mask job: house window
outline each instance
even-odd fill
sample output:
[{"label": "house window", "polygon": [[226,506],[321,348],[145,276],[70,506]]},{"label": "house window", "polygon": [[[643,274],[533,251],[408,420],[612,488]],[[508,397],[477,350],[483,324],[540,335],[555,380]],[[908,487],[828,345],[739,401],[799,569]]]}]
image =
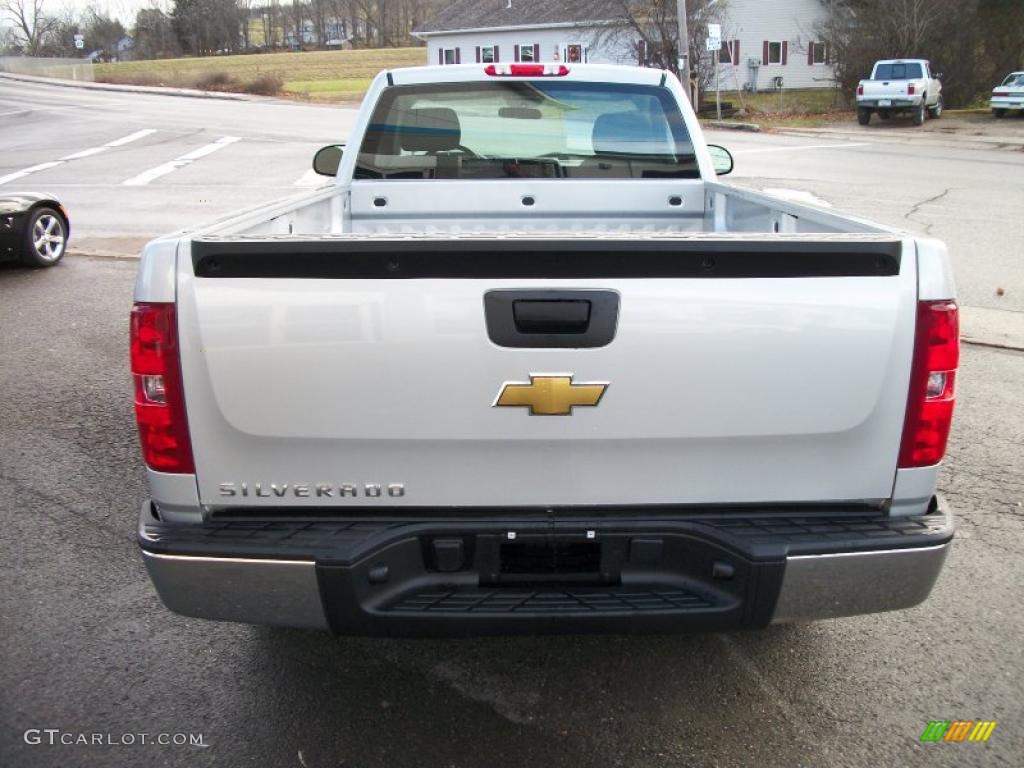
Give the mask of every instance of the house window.
[{"label": "house window", "polygon": [[460,63],[459,48],[446,48],[442,50],[442,56],[441,63],[445,65],[451,65]]},{"label": "house window", "polygon": [[782,64],[782,42],[767,42],[768,57],[767,64]]},{"label": "house window", "polygon": [[576,43],[571,43],[564,46],[563,51],[563,58],[566,63],[585,63],[585,48],[582,44]]},{"label": "house window", "polygon": [[523,62],[534,62],[539,61],[539,46],[532,44],[521,45],[516,46],[518,53],[518,61]]},{"label": "house window", "polygon": [[719,64],[739,65],[739,40],[725,41],[723,39],[721,48],[719,52]]},{"label": "house window", "polygon": [[824,42],[811,42],[809,51],[811,64],[826,64],[826,47]]},{"label": "house window", "polygon": [[494,63],[498,60],[495,55],[495,46],[482,46],[480,50],[481,53],[480,58],[481,63]]}]

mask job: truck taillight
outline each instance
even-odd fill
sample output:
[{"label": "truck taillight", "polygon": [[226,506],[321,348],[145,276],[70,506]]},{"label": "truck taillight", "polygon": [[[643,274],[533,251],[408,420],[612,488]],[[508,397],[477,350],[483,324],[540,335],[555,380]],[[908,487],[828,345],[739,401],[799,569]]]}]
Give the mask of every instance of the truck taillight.
[{"label": "truck taillight", "polygon": [[135,410],[143,457],[147,465],[155,471],[171,473],[193,473],[194,465],[186,417],[177,336],[175,305],[171,303],[135,303],[131,312],[130,329],[130,360],[135,392]]},{"label": "truck taillight", "polygon": [[1009,96],[1009,92],[993,92],[993,97],[999,97],[1004,98]]},{"label": "truck taillight", "polygon": [[570,70],[567,66],[555,64],[489,64],[485,69],[485,73],[489,76],[557,77],[569,75]]},{"label": "truck taillight", "polygon": [[864,86],[862,85],[858,85],[857,90],[857,95],[859,96],[863,96],[864,92]]},{"label": "truck taillight", "polygon": [[953,301],[925,302],[918,302],[914,351],[906,415],[898,463],[899,468],[923,467],[937,464],[944,456],[951,424],[955,399],[955,381],[959,357],[958,307]]},{"label": "truck taillight", "polygon": [[907,94],[910,95],[914,95],[915,93],[915,85],[911,83],[912,84],[908,84],[907,89]]}]

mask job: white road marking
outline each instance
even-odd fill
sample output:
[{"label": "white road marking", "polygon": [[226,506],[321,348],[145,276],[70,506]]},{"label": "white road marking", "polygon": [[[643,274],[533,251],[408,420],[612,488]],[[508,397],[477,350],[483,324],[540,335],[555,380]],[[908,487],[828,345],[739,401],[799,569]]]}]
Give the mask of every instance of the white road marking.
[{"label": "white road marking", "polygon": [[731,154],[755,154],[805,150],[824,149],[843,149],[866,146],[871,146],[870,142],[863,142],[861,143],[827,144],[811,145],[804,145],[764,148],[741,150],[734,150]]},{"label": "white road marking", "polygon": [[0,185],[15,180],[36,172],[58,166],[68,161],[95,155],[115,147],[119,147],[142,138],[156,132],[156,129],[144,129],[101,146],[87,149],[66,156],[58,160],[40,164],[0,177]]},{"label": "white road marking", "polygon": [[764,188],[762,191],[766,194],[776,197],[794,202],[808,204],[824,208],[832,208],[831,203],[808,192],[799,190],[780,188]]},{"label": "white road marking", "polygon": [[157,129],[144,129],[100,146],[83,150],[64,157],[61,159],[65,161],[92,156],[106,151],[111,148],[119,147],[138,140],[155,133]]},{"label": "white road marking", "polygon": [[62,164],[62,161],[54,161],[40,164],[0,177],[0,184],[4,184],[10,181],[24,177],[32,173],[48,169]]},{"label": "white road marking", "polygon": [[123,185],[132,186],[138,186],[147,185],[152,181],[190,164],[195,160],[210,154],[240,140],[241,137],[233,136],[224,136],[216,141],[198,148],[178,157],[171,161],[147,170],[123,182]]},{"label": "white road marking", "polygon": [[294,182],[294,186],[299,187],[310,187],[328,183],[327,177],[322,176],[312,169],[308,169],[299,179]]},{"label": "white road marking", "polygon": [[144,129],[108,143],[103,146],[110,147],[119,147],[150,135],[156,132],[156,129]]}]

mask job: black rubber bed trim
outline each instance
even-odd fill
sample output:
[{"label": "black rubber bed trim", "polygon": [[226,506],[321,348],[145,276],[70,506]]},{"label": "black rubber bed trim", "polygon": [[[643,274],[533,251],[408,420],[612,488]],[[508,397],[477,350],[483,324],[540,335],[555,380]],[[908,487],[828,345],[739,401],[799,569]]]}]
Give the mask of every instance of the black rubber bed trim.
[{"label": "black rubber bed trim", "polygon": [[589,239],[518,240],[498,238],[484,242],[477,240],[339,240],[285,241],[192,241],[192,259],[197,278],[410,279],[443,278],[510,279],[613,278],[786,278],[894,276],[900,272],[901,246],[899,241],[839,242],[819,241],[715,241],[638,239],[634,241]]}]

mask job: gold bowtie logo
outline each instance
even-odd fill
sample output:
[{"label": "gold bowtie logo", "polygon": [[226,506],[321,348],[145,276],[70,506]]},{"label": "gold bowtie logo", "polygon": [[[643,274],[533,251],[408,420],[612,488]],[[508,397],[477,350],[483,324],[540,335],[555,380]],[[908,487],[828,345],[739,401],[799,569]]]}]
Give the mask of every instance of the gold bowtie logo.
[{"label": "gold bowtie logo", "polygon": [[529,407],[531,415],[571,415],[574,406],[597,406],[609,384],[605,382],[596,382],[573,384],[571,374],[530,374],[530,383],[506,382],[494,403],[494,407]]}]

